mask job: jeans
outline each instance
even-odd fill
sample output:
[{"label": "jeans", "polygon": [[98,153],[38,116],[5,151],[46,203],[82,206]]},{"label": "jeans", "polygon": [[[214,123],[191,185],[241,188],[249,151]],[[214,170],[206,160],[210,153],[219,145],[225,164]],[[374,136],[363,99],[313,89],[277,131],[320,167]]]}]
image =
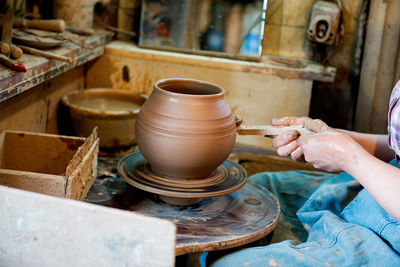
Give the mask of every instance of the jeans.
[{"label": "jeans", "polygon": [[[282,207],[282,226],[277,241],[283,237],[289,236],[293,240],[287,240],[265,246],[248,248],[226,255],[211,264],[216,267],[223,266],[400,266],[400,223],[383,209],[366,190],[362,188],[356,180],[347,173],[335,174],[329,174],[317,172],[291,171],[289,172],[265,173],[257,174],[249,178],[249,182],[261,184],[273,192],[278,198]],[[390,164],[400,167],[393,160]],[[285,236],[285,229],[289,234]]]}]

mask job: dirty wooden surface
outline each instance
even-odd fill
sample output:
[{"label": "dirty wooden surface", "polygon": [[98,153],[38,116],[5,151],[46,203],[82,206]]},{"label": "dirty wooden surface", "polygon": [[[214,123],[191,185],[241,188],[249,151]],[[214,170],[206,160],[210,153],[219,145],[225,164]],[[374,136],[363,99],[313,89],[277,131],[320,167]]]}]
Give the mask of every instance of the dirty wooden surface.
[{"label": "dirty wooden surface", "polygon": [[265,236],[274,230],[280,213],[279,204],[274,196],[267,190],[257,185],[247,184],[239,190],[224,196],[204,199],[196,205],[185,207],[166,204],[156,195],[139,190],[125,183],[117,174],[117,166],[118,158],[100,158],[98,177],[88,195],[86,201],[107,206],[128,210],[172,221],[177,225],[177,234],[176,255],[206,251],[220,250],[240,246],[255,241]]},{"label": "dirty wooden surface", "polygon": [[27,73],[18,73],[0,65],[0,102],[4,101],[48,80],[61,74],[71,69],[81,65],[103,54],[104,52],[104,45],[111,37],[110,33],[102,31],[88,37],[80,37],[85,47],[69,42],[61,45],[59,48],[47,50],[58,55],[70,57],[73,59],[70,63],[56,60],[52,60],[39,56],[35,56],[26,53],[18,60],[23,63],[27,69]]}]

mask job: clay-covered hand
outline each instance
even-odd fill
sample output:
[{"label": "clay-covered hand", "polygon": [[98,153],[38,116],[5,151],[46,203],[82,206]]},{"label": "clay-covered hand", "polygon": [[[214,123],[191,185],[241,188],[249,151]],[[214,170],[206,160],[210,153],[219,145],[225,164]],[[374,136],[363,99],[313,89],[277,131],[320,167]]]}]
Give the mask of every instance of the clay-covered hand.
[{"label": "clay-covered hand", "polygon": [[[272,142],[273,147],[277,150],[278,155],[282,156],[286,156],[291,155],[292,160],[297,160],[301,158],[303,154],[302,148],[298,144],[297,140],[300,134],[297,131],[289,130],[287,132],[280,135],[274,138]],[[272,126],[283,126],[300,125],[307,126],[315,130],[315,132],[320,132],[329,128],[325,123],[320,120],[314,120],[310,118],[306,117],[286,117],[279,119],[272,119]]]},{"label": "clay-covered hand", "polygon": [[[327,171],[347,171],[347,167],[351,164],[357,164],[357,155],[360,155],[362,148],[355,140],[345,133],[339,131],[329,127],[314,134],[300,136],[297,142],[304,155],[305,161],[312,163],[314,167],[326,170]],[[311,130],[312,130],[306,123],[306,127]]]}]

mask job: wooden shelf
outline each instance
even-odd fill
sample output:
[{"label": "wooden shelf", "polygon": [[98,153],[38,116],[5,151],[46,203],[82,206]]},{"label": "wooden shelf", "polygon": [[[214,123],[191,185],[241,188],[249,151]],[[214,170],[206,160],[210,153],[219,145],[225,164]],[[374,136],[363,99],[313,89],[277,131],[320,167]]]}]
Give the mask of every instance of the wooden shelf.
[{"label": "wooden shelf", "polygon": [[140,48],[130,42],[124,41],[113,41],[106,45],[106,54],[111,55],[135,58],[164,62],[168,62],[210,68],[242,72],[271,74],[283,78],[313,80],[327,82],[333,82],[336,74],[336,68],[323,65],[313,61],[302,59],[289,58],[274,56],[262,56],[261,61],[257,62],[229,59],[200,55],[186,54],[175,52],[163,51],[150,49]]},{"label": "wooden shelf", "polygon": [[0,65],[0,102],[4,101],[23,92],[24,92],[35,86],[59,75],[71,69],[86,63],[87,62],[102,55],[105,51],[104,46],[107,42],[111,40],[112,35],[110,32],[102,31],[98,31],[93,35],[80,38],[85,47],[82,47],[72,42],[68,42],[55,49],[46,50],[61,55],[70,57],[73,59],[70,63],[52,59],[53,60],[40,56],[36,56],[25,53],[23,55],[18,61],[22,62],[28,70],[24,73],[22,72],[18,73]]}]

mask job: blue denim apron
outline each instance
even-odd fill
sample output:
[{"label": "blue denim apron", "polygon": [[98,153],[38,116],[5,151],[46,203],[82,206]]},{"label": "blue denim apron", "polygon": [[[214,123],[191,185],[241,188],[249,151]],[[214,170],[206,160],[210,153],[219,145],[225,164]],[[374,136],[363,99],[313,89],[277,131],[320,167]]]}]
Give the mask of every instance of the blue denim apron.
[{"label": "blue denim apron", "polygon": [[[216,267],[223,266],[400,266],[400,223],[385,211],[359,183],[347,173],[342,173],[337,175],[319,172],[299,171],[291,171],[287,172],[265,173],[256,174],[249,178],[249,182],[260,184],[266,187],[278,197],[282,208],[281,218],[272,241],[286,240],[265,246],[248,248],[239,251],[222,257],[211,265]],[[392,160],[391,165],[399,167],[396,162]]]}]

